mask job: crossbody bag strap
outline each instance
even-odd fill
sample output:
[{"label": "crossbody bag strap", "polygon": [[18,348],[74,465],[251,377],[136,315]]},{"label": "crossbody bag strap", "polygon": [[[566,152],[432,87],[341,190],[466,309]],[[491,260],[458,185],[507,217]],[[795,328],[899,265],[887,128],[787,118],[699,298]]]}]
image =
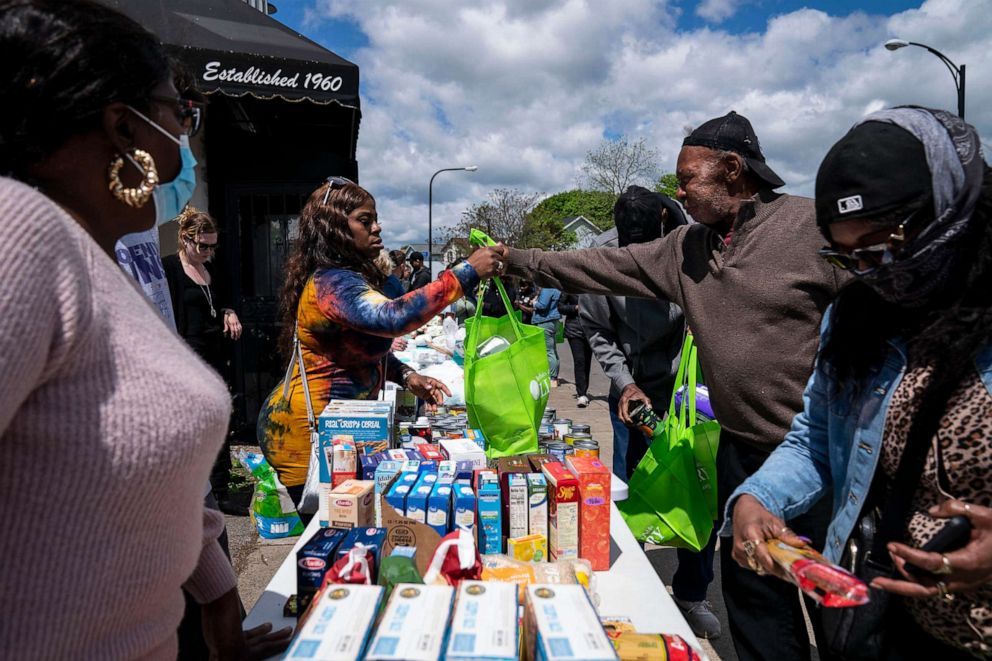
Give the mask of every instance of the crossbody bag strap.
[{"label": "crossbody bag strap", "polygon": [[298,335],[298,323],[294,331],[294,352],[299,366],[306,404],[308,420],[308,426],[312,439],[317,429],[310,395],[310,391],[300,343]]},{"label": "crossbody bag strap", "polygon": [[886,545],[900,536],[905,524],[925,463],[928,450],[932,447],[931,440],[937,432],[944,411],[957,382],[952,379],[926,391],[911,427],[882,515],[880,524],[871,549],[872,561],[889,565]]}]

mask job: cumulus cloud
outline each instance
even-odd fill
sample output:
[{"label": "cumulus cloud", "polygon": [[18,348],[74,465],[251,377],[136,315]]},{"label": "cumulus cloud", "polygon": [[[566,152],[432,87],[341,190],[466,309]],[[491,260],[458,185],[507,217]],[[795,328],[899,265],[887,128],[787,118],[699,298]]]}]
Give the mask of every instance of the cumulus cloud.
[{"label": "cumulus cloud", "polygon": [[697,15],[709,21],[719,23],[734,15],[742,3],[741,0],[704,0],[697,6],[696,13]]},{"label": "cumulus cloud", "polygon": [[811,194],[818,160],[857,118],[882,106],[911,103],[955,109],[956,98],[951,77],[938,60],[919,47],[889,52],[880,45],[893,36],[929,43],[968,68],[968,118],[984,136],[992,138],[992,51],[988,48],[992,17],[984,0],[927,0],[918,8],[889,17],[859,13],[839,17],[808,8],[771,18],[762,32],[738,34],[711,28],[681,32],[677,27],[677,7],[663,0],[633,0],[613,4],[604,12],[601,4],[575,0],[506,0],[478,5],[450,0],[396,1],[321,0],[310,7],[311,20],[331,16],[355,21],[369,38],[369,46],[354,55],[362,74],[363,114],[358,153],[361,181],[377,196],[387,246],[426,238],[427,183],[435,169],[478,164],[478,173],[444,172],[434,183],[434,226],[454,223],[462,212],[497,186],[551,193],[575,187],[584,155],[607,135],[626,133],[633,139],[643,137],[660,152],[662,169],[672,170],[686,128],[734,109],[752,120],[769,163],[786,180],[788,193]]}]

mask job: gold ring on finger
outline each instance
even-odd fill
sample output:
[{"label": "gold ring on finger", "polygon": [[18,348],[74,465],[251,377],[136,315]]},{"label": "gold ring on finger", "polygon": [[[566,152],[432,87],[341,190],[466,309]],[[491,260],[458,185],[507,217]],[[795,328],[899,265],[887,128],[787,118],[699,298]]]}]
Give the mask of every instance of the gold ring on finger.
[{"label": "gold ring on finger", "polygon": [[938,596],[946,602],[951,602],[955,600],[955,595],[948,592],[946,583],[939,581],[935,584],[938,590]]},{"label": "gold ring on finger", "polygon": [[953,570],[951,563],[947,556],[942,554],[941,557],[941,566],[931,572],[936,575],[943,576],[951,574]]}]

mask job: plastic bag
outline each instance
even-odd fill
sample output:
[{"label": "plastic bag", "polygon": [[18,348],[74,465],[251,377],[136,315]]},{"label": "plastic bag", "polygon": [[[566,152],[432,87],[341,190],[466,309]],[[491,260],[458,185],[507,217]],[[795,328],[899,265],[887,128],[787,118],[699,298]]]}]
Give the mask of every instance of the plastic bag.
[{"label": "plastic bag", "polygon": [[266,539],[276,539],[301,535],[305,528],[286,489],[279,480],[276,473],[260,453],[241,450],[237,453],[238,460],[252,475],[255,480],[255,487],[249,512],[252,520],[260,536]]},{"label": "plastic bag", "polygon": [[451,392],[451,396],[446,396],[443,404],[446,406],[465,406],[464,372],[462,368],[452,361],[447,361],[440,364],[430,366],[420,371],[421,375],[435,378],[445,384]]},{"label": "plastic bag", "polygon": [[797,548],[777,539],[770,539],[765,542],[768,551],[776,563],[804,593],[824,607],[848,607],[864,605],[870,600],[868,587],[863,581],[838,565],[830,562],[812,548]]}]

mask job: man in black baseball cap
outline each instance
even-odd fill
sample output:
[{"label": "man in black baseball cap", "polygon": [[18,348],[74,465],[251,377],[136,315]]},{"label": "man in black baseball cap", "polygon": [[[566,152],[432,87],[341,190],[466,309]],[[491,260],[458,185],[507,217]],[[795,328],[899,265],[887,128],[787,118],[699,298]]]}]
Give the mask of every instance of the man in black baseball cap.
[{"label": "man in black baseball cap", "polygon": [[[677,228],[656,240],[619,247],[560,252],[499,248],[507,262],[507,273],[568,292],[667,299],[681,307],[694,336],[714,411],[722,427],[718,457],[718,495],[723,503],[784,439],[796,414],[803,410],[802,395],[816,355],[823,313],[846,279],[817,254],[826,244],[816,225],[813,200],[775,192],[784,182],[767,166],[755,132],[746,118],[732,112],[704,123],[686,138],[677,160],[678,197],[696,223]],[[720,550],[722,585],[737,656],[741,659],[810,659],[810,648],[801,607],[794,586],[760,575],[734,562],[731,543],[723,543]],[[831,507],[825,502],[789,523],[794,532],[813,538],[816,548],[823,548]],[[815,630],[820,623],[819,610],[810,608]]]}]

